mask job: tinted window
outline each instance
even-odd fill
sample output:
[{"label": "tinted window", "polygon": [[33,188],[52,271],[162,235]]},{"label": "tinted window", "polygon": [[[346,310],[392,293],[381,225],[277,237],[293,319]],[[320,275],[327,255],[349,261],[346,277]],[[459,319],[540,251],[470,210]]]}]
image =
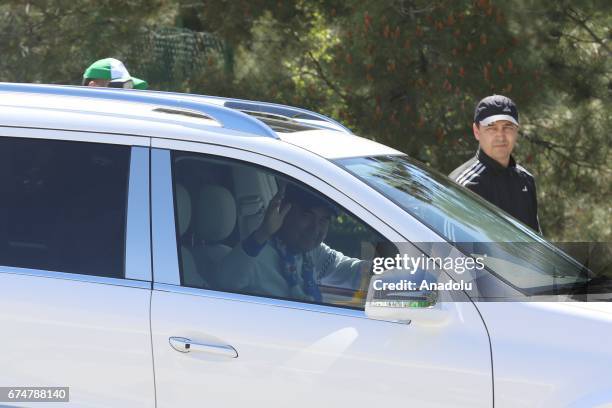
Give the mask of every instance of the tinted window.
[{"label": "tinted window", "polygon": [[0,265],[110,277],[124,277],[125,229],[130,147],[88,143],[12,138],[0,137]]},{"label": "tinted window", "polygon": [[[377,232],[333,202],[297,180],[255,165],[229,159],[225,160],[198,154],[175,152],[173,156],[173,169],[178,249],[180,257],[181,283],[186,286],[306,302],[356,308],[363,308],[371,271],[371,262],[378,246],[389,244]],[[279,218],[268,226],[266,234],[258,233],[276,200],[280,209],[290,204]]]}]

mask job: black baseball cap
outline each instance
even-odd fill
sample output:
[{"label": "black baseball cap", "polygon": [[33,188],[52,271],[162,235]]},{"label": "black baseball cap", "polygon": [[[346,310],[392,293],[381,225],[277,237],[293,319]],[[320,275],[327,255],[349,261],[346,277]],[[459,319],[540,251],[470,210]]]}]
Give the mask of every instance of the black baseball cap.
[{"label": "black baseball cap", "polygon": [[502,120],[506,120],[511,122],[518,126],[519,124],[519,117],[517,108],[514,102],[508,97],[501,95],[492,95],[481,100],[476,107],[474,115],[474,123],[484,126],[486,126],[496,121]]},{"label": "black baseball cap", "polygon": [[286,187],[284,198],[285,202],[289,203],[296,204],[305,209],[309,209],[317,207],[322,207],[328,210],[334,216],[339,216],[339,209],[332,203],[326,199],[291,182],[289,182]]}]

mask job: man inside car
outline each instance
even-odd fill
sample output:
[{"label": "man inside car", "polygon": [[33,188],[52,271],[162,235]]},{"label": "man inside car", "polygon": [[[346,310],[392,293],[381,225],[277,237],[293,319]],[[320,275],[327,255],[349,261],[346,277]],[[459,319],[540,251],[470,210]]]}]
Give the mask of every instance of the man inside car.
[{"label": "man inside car", "polygon": [[369,276],[370,262],[346,256],[323,243],[333,217],[338,216],[336,207],[326,200],[290,183],[286,188],[281,185],[277,194],[271,199],[259,228],[234,248],[222,261],[217,282],[226,289],[246,293],[320,303],[322,299],[319,285],[323,279],[327,285],[355,290],[359,289]]}]

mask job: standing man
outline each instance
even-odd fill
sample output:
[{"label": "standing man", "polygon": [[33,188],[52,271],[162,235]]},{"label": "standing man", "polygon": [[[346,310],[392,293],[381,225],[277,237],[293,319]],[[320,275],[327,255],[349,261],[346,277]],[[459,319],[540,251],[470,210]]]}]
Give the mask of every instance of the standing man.
[{"label": "standing man", "polygon": [[83,75],[83,86],[88,86],[103,87],[144,89],[148,89],[148,83],[141,79],[131,76],[123,63],[119,60],[112,58],[106,58],[93,62],[85,71]]},{"label": "standing man", "polygon": [[524,168],[516,163],[513,157],[512,152],[518,136],[519,122],[518,110],[515,104],[510,98],[500,95],[492,95],[481,100],[475,110],[473,126],[473,132],[480,145],[476,155],[451,173],[449,177],[459,184],[470,189],[488,201],[502,209],[537,232],[541,232],[537,212],[537,201],[535,181],[533,176]]}]

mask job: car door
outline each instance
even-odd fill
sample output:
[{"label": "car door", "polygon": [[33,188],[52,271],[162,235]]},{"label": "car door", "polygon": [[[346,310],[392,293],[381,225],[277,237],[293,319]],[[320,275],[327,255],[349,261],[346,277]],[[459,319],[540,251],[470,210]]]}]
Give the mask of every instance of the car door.
[{"label": "car door", "polygon": [[[68,387],[66,398],[55,406],[102,407],[151,407],[155,405],[149,322],[149,310],[151,287],[149,208],[149,138],[34,129],[5,128],[0,135],[0,339],[0,385],[7,387]],[[31,403],[3,401],[13,406],[32,406]]]},{"label": "car door", "polygon": [[[302,301],[288,297],[234,290],[222,290],[208,280],[209,275],[186,279],[193,272],[199,246],[185,249],[198,239],[198,234],[192,235],[193,223],[199,223],[198,205],[191,183],[215,183],[233,172],[231,165],[266,173],[290,180],[303,188],[314,191],[352,217],[359,226],[356,230],[368,229],[390,242],[404,241],[403,237],[368,211],[365,203],[359,204],[316,176],[287,163],[250,152],[218,146],[152,139],[152,199],[154,286],[151,309],[151,326],[154,352],[157,407],[224,406],[285,407],[340,406],[363,407],[385,404],[410,405],[428,407],[492,407],[492,378],[489,340],[482,321],[472,303],[453,303],[448,323],[436,328],[370,319],[364,314],[362,301],[337,301],[344,288],[335,286],[321,301]],[[178,171],[177,159],[187,153],[213,163],[206,174],[198,175],[198,170]],[[213,239],[214,252],[231,256],[233,248],[225,248]],[[227,215],[219,206],[214,219],[225,219]],[[230,170],[215,170],[215,164],[230,165]],[[177,179],[179,173],[190,175],[194,180]],[[229,232],[224,242],[231,242],[233,233]],[[330,235],[341,236],[342,231],[330,231]]]}]

